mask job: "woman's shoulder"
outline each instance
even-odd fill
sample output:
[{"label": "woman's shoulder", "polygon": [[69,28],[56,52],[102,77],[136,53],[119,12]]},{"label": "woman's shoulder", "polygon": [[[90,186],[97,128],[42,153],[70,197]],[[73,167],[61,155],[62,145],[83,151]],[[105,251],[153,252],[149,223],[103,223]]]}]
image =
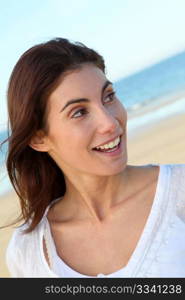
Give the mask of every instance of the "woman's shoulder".
[{"label": "woman's shoulder", "polygon": [[[169,178],[169,183],[171,190],[173,190],[178,194],[184,195],[185,193],[185,164],[167,164],[165,165],[161,165],[161,170],[163,170],[163,175],[165,175],[164,177],[165,179],[165,176]],[[180,191],[179,192],[179,193],[176,192]]]},{"label": "woman's shoulder", "polygon": [[[164,173],[166,174],[166,178],[164,175],[163,182],[164,186],[166,190],[166,196],[168,196],[169,200],[169,202],[173,208],[175,216],[185,223],[185,164],[168,164],[166,165],[162,165],[163,170],[164,168]],[[165,177],[166,179],[166,185],[165,182]]]},{"label": "woman's shoulder", "polygon": [[173,174],[175,174],[176,176],[180,176],[178,175],[183,176],[181,175],[185,176],[185,164],[179,164],[181,163],[177,164],[173,163],[175,164],[167,164],[163,165],[164,167],[169,168],[172,170]]},{"label": "woman's shoulder", "polygon": [[159,166],[160,171],[159,174],[158,178],[162,178],[161,182],[164,184],[166,181],[166,183],[169,182],[172,188],[176,189],[178,185],[178,188],[183,188],[184,191],[185,187],[185,164],[177,164],[173,163],[175,164],[152,164],[148,166]]},{"label": "woman's shoulder", "polygon": [[181,171],[179,172],[184,172],[185,174],[185,164],[181,163],[172,163],[170,164],[164,164],[162,165],[170,168],[174,171],[177,172]]},{"label": "woman's shoulder", "polygon": [[176,195],[180,195],[180,194],[184,196],[185,194],[185,164],[161,164],[160,167],[161,171],[161,175],[163,175],[163,179],[162,184],[166,183],[165,186],[166,190],[167,188],[167,182],[168,184],[168,188],[176,193]]},{"label": "woman's shoulder", "polygon": [[[157,195],[156,199],[159,199],[158,203],[158,207],[159,207],[161,212],[162,207],[164,208],[165,214],[170,213],[171,210],[173,216],[179,218],[179,216],[184,223],[185,223],[185,164],[151,164],[147,167],[159,166],[159,170],[157,184]],[[169,209],[166,209],[167,205]]]},{"label": "woman's shoulder", "polygon": [[33,231],[26,233],[25,232],[29,227],[29,222],[27,222],[20,226],[15,229],[14,230],[8,244],[6,251],[6,263],[10,272],[10,274],[14,277],[21,277],[23,271],[26,266],[26,261],[29,256],[29,260],[31,261],[31,257],[33,254],[36,256],[40,244],[39,241],[43,225],[43,222],[40,222]]},{"label": "woman's shoulder", "polygon": [[171,166],[172,172],[172,180],[173,184],[172,188],[174,191],[174,193],[176,200],[177,214],[185,224],[185,164],[175,164]]},{"label": "woman's shoulder", "polygon": [[[14,229],[7,248],[7,253],[8,257],[10,255],[15,256],[18,252],[23,253],[27,250],[30,251],[32,250],[30,249],[34,249],[38,248],[39,242],[44,231],[46,219],[46,216],[51,204],[49,205],[48,205],[42,218],[35,228],[31,231],[27,233],[26,234],[26,230],[30,228],[31,219],[19,226]],[[51,203],[53,203],[58,199],[56,199]]]},{"label": "woman's shoulder", "polygon": [[37,242],[44,226],[44,219],[42,219],[36,227],[30,232],[26,233],[26,231],[29,227],[30,226],[30,222],[25,223],[15,228],[10,239],[8,246],[9,249],[13,248],[15,250],[24,250],[24,248],[32,246],[32,248],[34,244],[34,240],[37,240]]}]

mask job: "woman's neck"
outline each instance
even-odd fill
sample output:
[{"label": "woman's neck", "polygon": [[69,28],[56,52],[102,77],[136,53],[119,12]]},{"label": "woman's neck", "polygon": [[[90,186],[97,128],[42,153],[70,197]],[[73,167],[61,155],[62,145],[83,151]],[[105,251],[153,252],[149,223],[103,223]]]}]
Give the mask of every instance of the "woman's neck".
[{"label": "woman's neck", "polygon": [[92,218],[93,218],[95,222],[100,222],[110,214],[114,206],[124,199],[124,195],[128,195],[128,189],[130,186],[129,182],[130,178],[130,168],[131,167],[127,166],[122,173],[111,176],[100,177],[87,176],[89,175],[76,178],[68,178],[66,181],[66,193],[64,197],[66,205],[68,203],[68,208],[75,211],[77,214]]}]

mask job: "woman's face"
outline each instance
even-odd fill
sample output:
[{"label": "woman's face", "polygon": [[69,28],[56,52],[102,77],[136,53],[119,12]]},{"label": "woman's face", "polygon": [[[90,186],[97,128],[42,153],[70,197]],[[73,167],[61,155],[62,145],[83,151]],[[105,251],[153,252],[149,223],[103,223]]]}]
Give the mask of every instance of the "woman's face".
[{"label": "woman's face", "polygon": [[[53,91],[48,100],[48,120],[49,131],[46,138],[49,151],[48,154],[56,161],[57,165],[61,168],[65,175],[85,173],[96,175],[113,175],[122,171],[125,167],[127,161],[126,138],[126,131],[127,115],[123,106],[114,93],[114,89],[111,83],[109,83],[104,73],[98,68],[91,64],[85,64],[80,68],[70,73],[63,78],[57,88]],[[113,140],[121,135],[121,141],[119,153],[107,153],[93,150],[93,148],[107,143],[108,141]]]}]

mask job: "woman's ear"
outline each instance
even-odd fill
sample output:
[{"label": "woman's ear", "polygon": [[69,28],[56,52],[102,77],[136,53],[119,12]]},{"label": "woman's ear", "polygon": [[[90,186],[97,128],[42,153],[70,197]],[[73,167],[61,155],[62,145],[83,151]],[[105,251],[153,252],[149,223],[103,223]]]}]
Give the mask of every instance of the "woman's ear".
[{"label": "woman's ear", "polygon": [[48,141],[43,131],[42,130],[38,130],[35,135],[31,138],[29,145],[32,148],[37,151],[44,152],[48,152],[49,150],[49,146],[47,142]]}]

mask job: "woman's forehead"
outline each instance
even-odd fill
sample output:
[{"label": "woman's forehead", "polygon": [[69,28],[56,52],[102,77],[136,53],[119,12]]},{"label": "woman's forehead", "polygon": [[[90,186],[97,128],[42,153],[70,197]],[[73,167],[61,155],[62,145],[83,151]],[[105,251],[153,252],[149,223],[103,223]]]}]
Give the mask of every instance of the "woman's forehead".
[{"label": "woman's forehead", "polygon": [[105,81],[107,80],[105,75],[102,70],[95,66],[87,65],[89,66],[84,66],[79,69],[73,71],[68,74],[62,78],[55,90],[51,93],[50,98],[57,98],[62,96],[63,99],[67,97],[68,98],[75,97],[80,95],[84,93],[100,92]]}]

